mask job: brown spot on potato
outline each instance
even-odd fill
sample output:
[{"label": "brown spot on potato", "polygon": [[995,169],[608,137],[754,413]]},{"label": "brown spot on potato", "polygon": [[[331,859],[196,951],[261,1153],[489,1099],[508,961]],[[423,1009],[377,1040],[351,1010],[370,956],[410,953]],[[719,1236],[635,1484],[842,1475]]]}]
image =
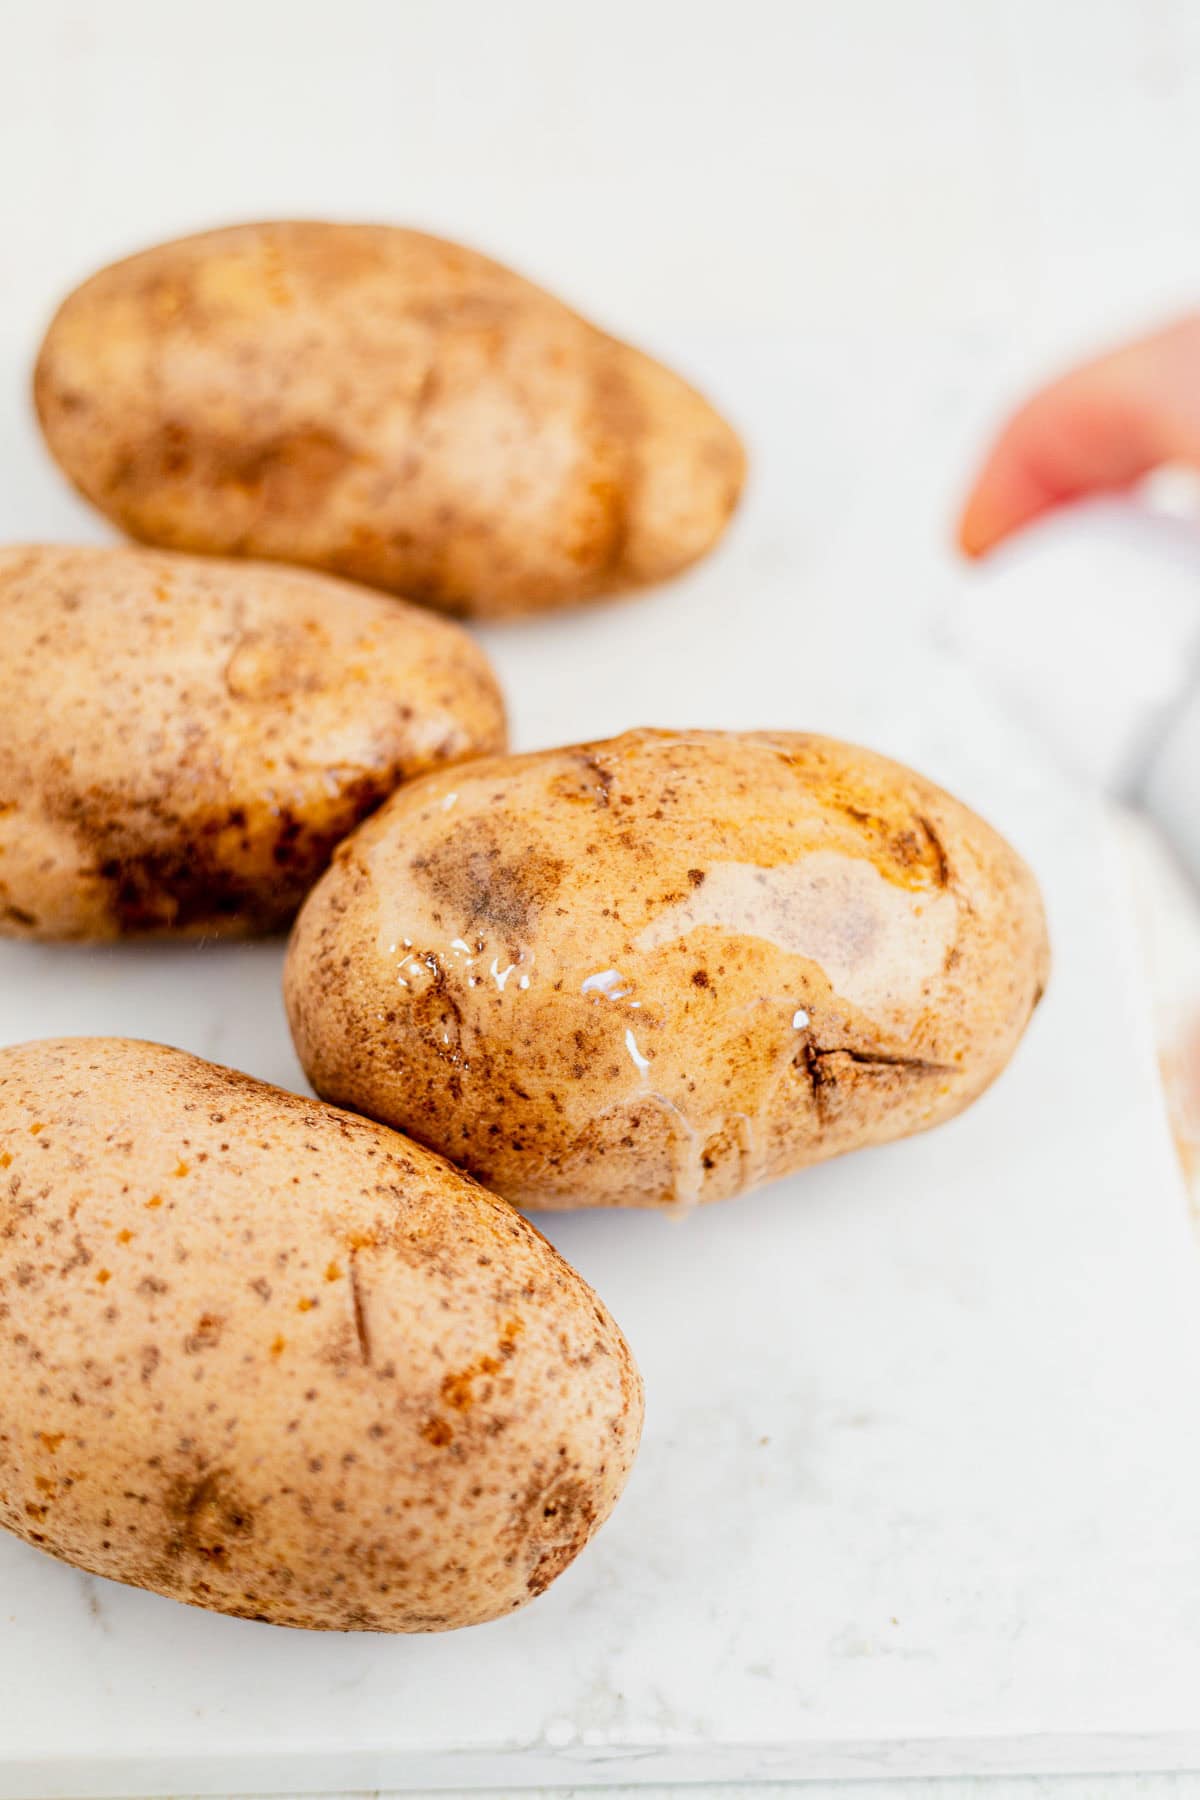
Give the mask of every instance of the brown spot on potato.
[{"label": "brown spot on potato", "polygon": [[449,1373],[444,1377],[441,1386],[442,1400],[455,1411],[468,1411],[476,1403],[475,1383],[483,1377],[496,1375],[501,1371],[501,1362],[491,1355],[483,1355],[463,1369]]},{"label": "brown spot on potato", "polygon": [[528,1493],[526,1503],[530,1534],[538,1550],[535,1563],[526,1578],[530,1593],[539,1594],[573,1561],[589,1538],[594,1525],[593,1502],[585,1486],[576,1480],[565,1478],[555,1482],[548,1488],[533,1487]]},{"label": "brown spot on potato", "polygon": [[245,450],[219,442],[214,445],[206,466],[207,479],[216,487],[224,481],[254,497],[255,504],[278,518],[310,515],[313,508],[321,505],[324,492],[334,486],[355,463],[354,453],[332,430],[309,429],[267,439],[256,448]]},{"label": "brown spot on potato", "polygon": [[226,1563],[254,1534],[253,1512],[238,1495],[227,1470],[216,1469],[191,1478],[180,1476],[168,1487],[163,1500],[164,1510],[177,1528],[168,1545],[168,1552],[176,1556],[191,1554],[216,1563]]},{"label": "brown spot on potato", "polygon": [[505,852],[495,831],[470,826],[453,831],[430,852],[413,858],[413,872],[434,898],[446,905],[466,929],[492,927],[505,937],[516,939],[529,932],[541,908],[553,897],[565,868],[562,861],[533,844],[523,845],[517,854]]},{"label": "brown spot on potato", "polygon": [[109,886],[109,905],[121,933],[140,935],[176,931],[190,933],[206,926],[218,932],[223,926],[252,912],[256,929],[268,930],[276,917],[273,902],[265,913],[254,913],[257,901],[252,885],[226,869],[203,840],[194,840],[169,853],[151,849],[124,856],[109,856],[100,862],[98,873]]},{"label": "brown spot on potato", "polygon": [[192,1332],[185,1337],[184,1344],[185,1354],[191,1355],[215,1348],[220,1343],[223,1321],[217,1316],[210,1313],[203,1313],[198,1320]]}]

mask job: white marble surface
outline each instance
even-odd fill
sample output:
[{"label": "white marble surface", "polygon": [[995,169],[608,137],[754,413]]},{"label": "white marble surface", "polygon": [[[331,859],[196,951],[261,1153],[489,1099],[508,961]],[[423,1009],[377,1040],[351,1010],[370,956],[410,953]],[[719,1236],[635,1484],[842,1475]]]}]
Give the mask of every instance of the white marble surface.
[{"label": "white marble surface", "polygon": [[[496,1626],[434,1639],[312,1638],[204,1615],[78,1575],[9,1540],[0,1546],[0,1795],[600,1780],[643,1780],[1200,1766],[1194,1699],[1200,1680],[1200,1392],[1195,1377],[1200,1328],[1186,1219],[1102,812],[937,649],[915,647],[901,594],[886,611],[864,593],[860,558],[838,529],[806,559],[793,544],[791,424],[801,408],[833,407],[853,371],[801,346],[696,339],[690,348],[720,390],[736,394],[763,468],[728,548],[688,581],[627,606],[491,636],[525,745],[634,722],[811,725],[869,739],[944,778],[1008,830],[1042,874],[1058,956],[1053,987],[1011,1071],[970,1115],[931,1136],[836,1164],[680,1223],[647,1215],[558,1217],[548,1226],[627,1327],[648,1383],[647,1439],[627,1496],[597,1543],[536,1606]],[[162,1036],[291,1084],[298,1079],[278,1008],[276,947],[85,951],[0,945],[0,1037],[101,1029]]]},{"label": "white marble surface", "polygon": [[[1200,296],[1192,174],[1200,157],[1200,14],[1184,0],[951,0],[709,3],[477,4],[212,0],[200,7],[46,0],[8,15],[0,153],[13,179],[0,258],[0,535],[101,535],[47,465],[24,411],[28,361],[52,299],[97,261],[160,236],[237,216],[328,213],[419,222],[492,248],[694,372],[745,426],[756,464],[749,502],[724,552],[688,581],[629,605],[490,636],[524,745],[642,722],[815,726],[858,736],[919,762],[989,812],[1031,856],[1047,884],[1058,958],[1054,987],[1012,1072],[970,1116],[928,1139],[863,1156],[689,1221],[558,1218],[551,1229],[629,1328],[651,1390],[645,1449],[626,1500],[591,1551],[528,1613],[473,1633],[425,1640],[313,1639],[210,1617],[78,1576],[9,1541],[0,1547],[0,1796],[556,1784],[762,1778],[1128,1769],[1065,1784],[1063,1795],[1143,1792],[1152,1772],[1199,1766],[1200,1454],[1196,1272],[1101,810],[1059,765],[1061,684],[1020,724],[1004,718],[960,667],[973,641],[977,680],[1065,655],[1047,614],[1065,600],[1085,637],[1102,617],[1095,677],[1159,629],[1188,638],[1189,550],[1176,524],[1112,525],[1120,549],[1044,573],[1054,534],[971,586],[944,546],[949,515],[981,435],[1018,386],[1058,357]],[[76,1029],[156,1034],[289,1083],[298,1078],[277,1002],[277,949],[51,953],[0,952],[0,1039]],[[1103,715],[1103,689],[1072,689],[1085,732]],[[955,1797],[923,1781],[902,1800]],[[995,1800],[1042,1792],[1004,1780]]]},{"label": "white marble surface", "polygon": [[[1099,1800],[1193,1800],[1200,1792],[1200,1776],[1177,1772],[1123,1776],[975,1777],[922,1779],[756,1784],[752,1800]],[[595,1787],[559,1786],[536,1790],[536,1800],[690,1800],[741,1800],[747,1792],[745,1785],[705,1784],[699,1787]],[[523,1800],[513,1789],[474,1792],[474,1800]],[[406,1796],[406,1800],[454,1800],[445,1790],[428,1790]],[[355,1800],[354,1795],[326,1796],[323,1800]]]},{"label": "white marble surface", "polygon": [[[791,1783],[766,1782],[753,1786],[753,1800],[1194,1800],[1200,1793],[1200,1775],[1177,1773],[1095,1776],[980,1777]],[[472,1800],[742,1800],[748,1791],[745,1784],[705,1783],[700,1786],[557,1786],[532,1790],[472,1790]],[[452,1791],[427,1789],[406,1794],[405,1800],[455,1800]],[[355,1795],[325,1795],[321,1800],[356,1800]],[[370,1800],[390,1800],[387,1795],[377,1794]],[[176,1795],[172,1800],[200,1800]]]}]

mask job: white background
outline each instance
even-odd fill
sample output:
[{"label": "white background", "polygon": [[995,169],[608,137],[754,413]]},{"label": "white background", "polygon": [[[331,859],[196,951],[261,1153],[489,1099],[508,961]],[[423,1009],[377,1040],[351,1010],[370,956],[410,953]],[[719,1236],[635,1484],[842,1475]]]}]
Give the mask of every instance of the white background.
[{"label": "white background", "polygon": [[[1177,523],[1109,509],[1092,527],[1058,526],[984,577],[957,567],[947,533],[972,457],[1000,409],[1057,360],[1200,300],[1200,9],[1181,0],[893,0],[457,4],[65,3],[2,10],[4,227],[0,251],[0,530],[13,537],[105,535],[51,469],[27,416],[27,367],[56,298],[98,263],[159,238],[239,218],[292,215],[392,219],[463,238],[541,280],[597,319],[690,370],[746,429],[756,467],[746,507],[722,552],[690,581],[614,610],[490,635],[523,744],[638,722],[817,724],[909,754],[989,810],[1035,859],[1048,887],[1060,956],[1056,988],[1014,1073],[961,1127],[781,1188],[672,1234],[662,1221],[564,1220],[555,1233],[628,1324],[652,1388],[646,1449],[627,1500],[592,1553],[528,1615],[459,1640],[312,1644],[86,1583],[11,1544],[0,1552],[0,1655],[8,1691],[0,1764],[10,1793],[59,1738],[97,1782],[98,1755],[157,1758],[164,1787],[197,1780],[209,1752],[247,1789],[275,1778],[259,1732],[326,1754],[331,1784],[364,1742],[497,1745],[507,1724],[527,1769],[667,1746],[692,1777],[723,1772],[722,1745],[814,1741],[860,1767],[1080,1767],[1115,1732],[1126,1766],[1160,1767],[1195,1724],[1200,1658],[1194,1273],[1094,818],[1054,757],[1096,777],[1116,771],[1133,709],[1152,707],[1195,626],[1196,546]],[[185,960],[7,950],[0,960],[0,1038],[71,1029],[143,1030],[294,1082],[276,1003],[274,950],[210,959],[201,1000]],[[1019,731],[972,693],[949,645],[1024,710]],[[737,1355],[696,1328],[737,1276]]]},{"label": "white background", "polygon": [[1031,355],[1195,300],[1200,284],[1194,203],[1200,146],[1195,90],[1200,18],[1189,0],[938,0],[742,1],[610,0],[602,7],[529,0],[492,4],[211,0],[202,5],[113,0],[103,8],[58,2],[5,8],[6,288],[12,285],[8,329],[32,328],[47,304],[46,277],[85,273],[97,260],[165,234],[240,217],[292,214],[400,218],[483,245],[575,298],[622,332],[661,339],[681,326],[936,327],[956,334],[1017,328]]}]

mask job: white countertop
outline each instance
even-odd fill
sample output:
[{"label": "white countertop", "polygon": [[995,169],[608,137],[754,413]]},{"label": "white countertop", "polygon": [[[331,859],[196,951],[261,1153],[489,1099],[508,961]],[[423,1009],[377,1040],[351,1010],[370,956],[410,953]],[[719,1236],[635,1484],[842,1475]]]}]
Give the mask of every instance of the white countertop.
[{"label": "white countertop", "polygon": [[[709,1784],[663,1787],[557,1787],[526,1791],[535,1800],[690,1800],[741,1800],[751,1790],[753,1800],[1100,1800],[1193,1800],[1200,1791],[1200,1775],[1162,1773],[1154,1775],[967,1778],[788,1783],[765,1783],[748,1790],[744,1785]],[[525,1800],[512,1789],[473,1792],[472,1800]],[[406,1795],[404,1800],[455,1800],[451,1790],[427,1790]],[[355,1795],[323,1795],[320,1800],[356,1800]],[[189,1800],[177,1794],[172,1800]]]},{"label": "white countertop", "polygon": [[[686,581],[624,606],[489,635],[525,746],[611,731],[628,722],[808,725],[871,741],[942,778],[1010,834],[1040,872],[1057,956],[1051,988],[1010,1071],[965,1117],[925,1137],[837,1162],[682,1222],[646,1214],[564,1215],[542,1221],[627,1329],[648,1383],[647,1435],[626,1497],[594,1545],[535,1606],[490,1627],[428,1639],[311,1637],[202,1614],[84,1577],[7,1539],[0,1548],[0,1795],[414,1785],[642,1781],[1200,1767],[1200,1561],[1194,1545],[1200,1506],[1200,1313],[1185,1201],[1165,1120],[1134,940],[1106,812],[897,607],[882,611],[833,531],[820,590],[794,546],[789,448],[796,414],[853,392],[854,364],[781,337],[767,346],[725,338],[694,342],[721,386],[738,393],[763,469],[727,548]],[[300,1081],[278,1004],[278,945],[87,949],[0,944],[1,1036],[104,1030],[165,1038],[292,1085]],[[841,591],[845,604],[813,609],[811,595]]]}]

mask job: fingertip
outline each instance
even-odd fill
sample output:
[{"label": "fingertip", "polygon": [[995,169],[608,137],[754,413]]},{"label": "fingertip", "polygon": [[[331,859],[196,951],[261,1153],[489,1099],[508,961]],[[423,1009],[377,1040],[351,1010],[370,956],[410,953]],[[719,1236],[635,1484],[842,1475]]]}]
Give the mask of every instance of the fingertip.
[{"label": "fingertip", "polygon": [[970,561],[980,561],[992,551],[1007,537],[1041,511],[1040,498],[1022,490],[1022,484],[1013,478],[1013,472],[989,466],[969,494],[959,517],[956,534],[958,549]]},{"label": "fingertip", "polygon": [[968,560],[977,561],[983,558],[993,546],[996,540],[994,533],[988,531],[979,516],[977,509],[970,500],[959,517],[955,535],[957,548]]},{"label": "fingertip", "polygon": [[957,536],[958,546],[967,558],[977,562],[1070,495],[1038,463],[1036,438],[1031,444],[1030,418],[1020,414],[1002,434],[975,479],[960,515]]}]

